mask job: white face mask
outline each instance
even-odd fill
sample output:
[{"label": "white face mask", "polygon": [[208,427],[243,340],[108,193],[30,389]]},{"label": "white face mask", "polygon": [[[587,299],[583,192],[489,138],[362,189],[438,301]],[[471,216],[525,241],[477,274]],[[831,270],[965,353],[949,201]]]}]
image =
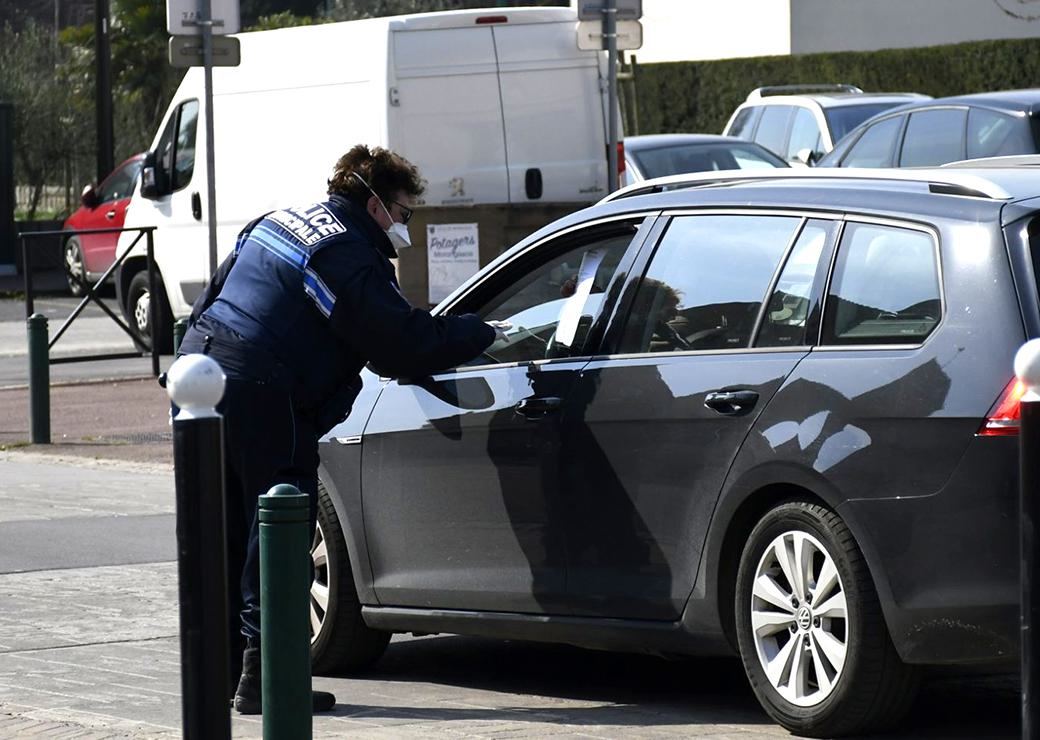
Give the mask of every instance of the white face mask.
[{"label": "white face mask", "polygon": [[376,197],[391,223],[391,226],[384,231],[394,248],[400,250],[411,246],[410,236],[406,225],[395,221],[384,203],[374,191],[362,177],[356,173],[352,172],[351,174],[364,184],[367,189]]}]

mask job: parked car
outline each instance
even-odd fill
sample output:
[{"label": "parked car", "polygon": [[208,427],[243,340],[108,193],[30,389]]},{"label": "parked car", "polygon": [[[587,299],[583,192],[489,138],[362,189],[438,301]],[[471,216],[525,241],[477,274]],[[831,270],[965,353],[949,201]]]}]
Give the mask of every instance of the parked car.
[{"label": "parked car", "polygon": [[624,181],[626,185],[657,177],[691,172],[786,167],[790,166],[776,155],[755,143],[738,140],[726,136],[703,134],[661,134],[624,137],[625,162]]},{"label": "parked car", "polygon": [[862,171],[793,169],[677,176],[630,186],[529,236],[478,273],[435,308],[437,314],[473,313],[512,324],[507,336],[470,363],[427,378],[385,378],[367,370],[351,416],[322,439],[318,527],[313,550],[312,655],[317,671],[361,669],[379,658],[392,632],[455,633],[674,655],[739,654],[755,693],[770,716],[794,733],[825,737],[863,732],[896,721],[912,700],[922,665],[1006,665],[1018,657],[1017,443],[1020,387],[1011,368],[1017,347],[1040,332],[1036,273],[1040,185],[1028,169]]},{"label": "parked car", "polygon": [[[98,185],[90,184],[84,188],[81,198],[82,205],[67,218],[62,227],[67,230],[123,228],[126,210],[140,174],[144,158],[144,153],[133,156],[122,163]],[[75,296],[81,296],[87,287],[97,281],[114,261],[119,233],[102,234],[73,234],[65,240],[63,248],[63,266],[70,293]]]},{"label": "parked car", "polygon": [[753,140],[797,166],[811,166],[835,146],[845,135],[865,120],[885,110],[919,100],[927,100],[928,96],[912,93],[866,93],[854,85],[837,84],[833,85],[793,85],[761,87],[752,91],[727,122],[723,134]]},{"label": "parked car", "polygon": [[934,166],[960,160],[1010,155],[1034,154],[1040,152],[1040,89],[972,94],[917,102],[871,118],[860,126],[818,163],[824,167],[907,167]]}]

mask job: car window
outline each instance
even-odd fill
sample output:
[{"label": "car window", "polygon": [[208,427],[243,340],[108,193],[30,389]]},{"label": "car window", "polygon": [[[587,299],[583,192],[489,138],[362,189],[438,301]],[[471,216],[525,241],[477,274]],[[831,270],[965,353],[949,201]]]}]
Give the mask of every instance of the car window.
[{"label": "car window", "polygon": [[831,106],[824,108],[824,114],[831,136],[832,141],[835,145],[846,135],[863,122],[876,115],[899,105],[903,105],[907,101],[893,101],[878,103],[863,103],[852,105]]},{"label": "car window", "polygon": [[195,160],[195,146],[199,107],[198,101],[193,100],[183,104],[179,113],[172,186],[175,191],[185,186],[190,182],[193,172]]},{"label": "car window", "polygon": [[843,235],[825,308],[822,344],[852,345],[864,344],[919,343],[932,331],[940,319],[941,305],[937,258],[933,237],[920,231],[871,224],[849,223]]},{"label": "car window", "polygon": [[794,108],[786,105],[771,105],[764,107],[760,123],[755,133],[754,139],[756,143],[775,153],[782,155],[787,131],[787,125]]},{"label": "car window", "polygon": [[979,108],[971,108],[968,114],[967,159],[994,156],[1035,153],[1036,148],[1031,136],[1028,118],[1019,118]]},{"label": "car window", "polygon": [[813,113],[807,108],[797,108],[794,117],[786,153],[786,160],[791,161],[795,160],[798,152],[804,149],[808,149],[814,152],[822,152],[822,136]]},{"label": "car window", "polygon": [[738,112],[728,133],[729,136],[745,138],[750,138],[754,129],[754,125],[761,111],[762,106],[755,106],[742,109]]},{"label": "car window", "polygon": [[842,161],[842,167],[888,167],[892,158],[896,139],[900,130],[903,118],[899,115],[874,124],[865,131],[851,148],[846,156]]},{"label": "car window", "polygon": [[800,221],[796,216],[679,216],[671,222],[658,247],[636,293],[626,321],[619,349],[623,353],[639,353],[741,348],[747,346],[762,302],[774,273]]},{"label": "car window", "polygon": [[[610,232],[559,253],[534,267],[529,267],[473,312],[486,321],[503,321],[508,323],[505,339],[496,340],[483,355],[468,364],[527,362],[575,354],[581,351],[585,337],[602,302],[603,293],[636,231],[636,223],[619,225]],[[541,251],[556,252],[549,245]]]},{"label": "car window", "polygon": [[112,172],[104,182],[99,192],[99,202],[104,203],[120,200],[128,197],[132,194],[136,181],[141,169],[142,162],[139,158],[123,165]]},{"label": "car window", "polygon": [[785,165],[781,160],[771,158],[768,152],[758,149],[749,143],[723,141],[719,143],[705,143],[683,144],[640,150],[630,154],[643,174],[648,178],[652,178],[683,173],[741,169],[747,167],[775,167]]},{"label": "car window", "polygon": [[818,274],[824,273],[818,269],[821,255],[835,227],[834,221],[810,220],[802,230],[785,264],[767,305],[762,324],[755,342],[755,347],[774,347],[799,346],[807,344],[805,333],[814,283]]},{"label": "car window", "polygon": [[939,165],[963,159],[965,155],[965,138],[966,110],[962,108],[929,110],[911,113],[904,138],[900,160],[900,167],[926,166]]},{"label": "car window", "polygon": [[737,169],[767,169],[779,167],[786,167],[786,163],[781,159],[767,150],[753,145],[734,147],[731,150]]}]

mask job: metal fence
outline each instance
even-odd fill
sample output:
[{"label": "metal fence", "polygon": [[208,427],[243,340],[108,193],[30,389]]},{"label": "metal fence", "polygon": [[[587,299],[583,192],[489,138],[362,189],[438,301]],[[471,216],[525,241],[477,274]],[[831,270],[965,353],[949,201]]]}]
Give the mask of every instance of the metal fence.
[{"label": "metal fence", "polygon": [[[78,198],[71,185],[48,185],[43,188],[39,201],[36,206],[36,213],[46,213],[67,214],[75,210]],[[15,185],[15,213],[26,214],[32,205],[33,187],[25,185]]]}]

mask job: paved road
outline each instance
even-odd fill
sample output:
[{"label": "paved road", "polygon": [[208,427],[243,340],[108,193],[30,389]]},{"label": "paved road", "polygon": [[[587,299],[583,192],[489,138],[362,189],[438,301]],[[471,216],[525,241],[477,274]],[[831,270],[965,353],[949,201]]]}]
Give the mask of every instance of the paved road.
[{"label": "paved road", "polygon": [[[62,357],[86,354],[102,354],[136,351],[132,341],[97,305],[89,302],[82,312],[68,328],[52,349],[52,357]],[[27,348],[24,302],[20,299],[5,298],[0,300],[0,388],[16,387],[28,383]],[[142,356],[137,358],[80,363],[58,364],[51,365],[51,382],[66,383],[86,380],[143,377],[151,374],[151,356]],[[50,294],[36,298],[33,310],[48,316],[50,336],[54,336],[64,321],[79,304],[80,299]],[[118,314],[114,296],[102,296],[102,301]],[[167,369],[173,358],[165,357],[161,363],[161,370]]]},{"label": "paved road", "polygon": [[[50,456],[0,452],[0,737],[143,737],[172,738],[180,736],[180,685],[174,552],[173,481],[169,465],[90,460],[73,465]],[[674,661],[553,646],[446,636],[397,636],[375,670],[361,677],[316,677],[315,686],[335,692],[341,702],[333,713],[315,718],[315,737],[402,738],[651,738],[674,737],[725,738],[788,737],[759,710],[735,659]],[[906,724],[890,738],[1012,738],[1018,734],[1016,685],[1008,679],[930,680]],[[260,737],[259,718],[234,717],[235,737]]]}]

